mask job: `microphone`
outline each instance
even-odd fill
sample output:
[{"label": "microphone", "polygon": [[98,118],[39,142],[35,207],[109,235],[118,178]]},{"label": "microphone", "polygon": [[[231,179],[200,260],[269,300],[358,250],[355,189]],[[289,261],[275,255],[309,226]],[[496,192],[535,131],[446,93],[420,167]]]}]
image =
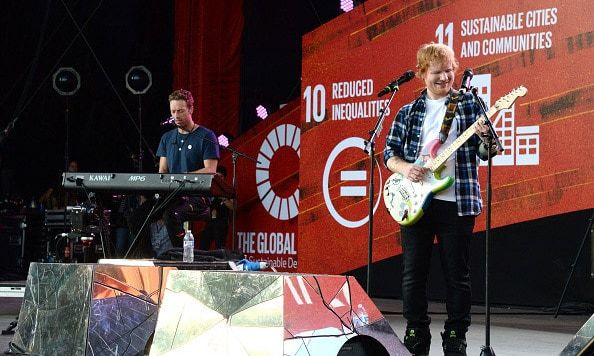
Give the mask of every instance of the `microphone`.
[{"label": "microphone", "polygon": [[472,79],[474,74],[471,68],[467,68],[464,72],[462,77],[460,91],[465,90],[463,91],[467,92],[472,89],[470,83]]},{"label": "microphone", "polygon": [[175,120],[176,119],[172,116],[169,117],[160,123],[161,126],[169,125],[174,124]]},{"label": "microphone", "polygon": [[378,97],[380,97],[386,94],[391,92],[398,91],[399,89],[399,85],[409,81],[414,78],[415,74],[412,70],[408,70],[401,76],[397,79],[391,82],[383,89],[378,93]]}]

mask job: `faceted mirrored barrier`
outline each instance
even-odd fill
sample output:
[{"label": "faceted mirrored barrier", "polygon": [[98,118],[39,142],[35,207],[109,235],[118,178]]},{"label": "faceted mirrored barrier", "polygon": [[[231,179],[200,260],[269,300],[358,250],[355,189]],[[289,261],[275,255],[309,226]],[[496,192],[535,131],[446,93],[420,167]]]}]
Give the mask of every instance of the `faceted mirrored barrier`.
[{"label": "faceted mirrored barrier", "polygon": [[27,280],[25,293],[18,320],[18,327],[13,340],[14,351],[30,354],[60,354],[81,355],[85,353],[87,331],[91,301],[91,289],[93,273],[93,265],[55,264],[31,263]]},{"label": "faceted mirrored barrier", "polygon": [[410,355],[375,305],[354,278],[341,276],[231,271],[178,270],[174,267],[83,264],[53,264],[31,263],[16,333],[10,351],[26,354],[45,355],[143,355],[183,354],[200,355],[279,355],[293,356],[330,355]]},{"label": "faceted mirrored barrier", "polygon": [[166,271],[159,267],[142,267],[97,265],[94,274],[90,317],[89,322],[87,346],[87,355],[131,355],[144,354],[145,350],[154,331],[157,320],[159,302],[163,275]]},{"label": "faceted mirrored barrier", "polygon": [[350,345],[376,351],[375,355],[410,355],[375,305],[354,278],[341,276],[238,272],[172,271],[168,277],[150,355],[179,354],[208,355],[325,355],[348,354],[347,350],[354,349]]},{"label": "faceted mirrored barrier", "polygon": [[40,355],[132,355],[143,354],[152,335],[156,324],[162,284],[169,268],[86,264],[55,264],[31,263],[24,298],[19,317],[18,328],[11,345],[12,351]]},{"label": "faceted mirrored barrier", "polygon": [[584,325],[580,329],[574,336],[560,354],[560,356],[585,355],[590,355],[594,354],[594,315],[592,315]]}]

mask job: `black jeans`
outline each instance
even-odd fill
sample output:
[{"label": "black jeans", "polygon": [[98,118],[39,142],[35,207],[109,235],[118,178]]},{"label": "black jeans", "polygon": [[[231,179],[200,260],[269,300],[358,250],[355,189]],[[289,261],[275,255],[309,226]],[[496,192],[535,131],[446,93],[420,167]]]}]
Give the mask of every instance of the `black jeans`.
[{"label": "black jeans", "polygon": [[475,216],[457,216],[457,203],[443,201],[434,199],[422,218],[414,225],[401,228],[401,235],[403,254],[403,271],[402,282],[403,304],[403,314],[407,321],[407,326],[414,328],[427,328],[431,322],[427,312],[428,307],[427,298],[427,283],[430,266],[434,237],[437,236],[437,246],[439,250],[442,270],[446,283],[447,288],[446,305],[448,317],[445,323],[445,329],[453,329],[462,334],[466,332],[471,320],[470,313],[471,299],[470,262],[470,242],[475,220]]},{"label": "black jeans", "polygon": [[[209,199],[204,197],[180,197],[175,199],[160,209],[153,211],[149,220],[144,223],[156,202],[158,206],[160,204],[153,199],[149,199],[135,209],[128,219],[129,229],[134,238],[138,233],[138,237],[135,242],[129,257],[140,258],[146,258],[155,257],[151,244],[151,240],[149,234],[149,227],[150,223],[162,218],[167,228],[168,234],[173,246],[180,247],[183,245],[183,222],[187,221],[203,219],[207,217],[209,213]],[[145,224],[141,232],[139,233],[140,227]]]},{"label": "black jeans", "polygon": [[210,203],[208,198],[202,197],[181,197],[168,204],[163,212],[163,219],[168,231],[169,236],[174,246],[179,247],[183,247],[183,237],[185,233],[183,226],[183,222],[188,221],[199,220],[207,218],[209,214],[209,209]]}]

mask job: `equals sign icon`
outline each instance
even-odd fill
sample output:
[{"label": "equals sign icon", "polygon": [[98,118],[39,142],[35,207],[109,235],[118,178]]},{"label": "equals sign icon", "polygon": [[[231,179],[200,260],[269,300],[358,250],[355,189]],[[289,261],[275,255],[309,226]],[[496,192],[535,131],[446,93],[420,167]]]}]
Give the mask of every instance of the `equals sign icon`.
[{"label": "equals sign icon", "polygon": [[[362,197],[367,196],[367,188],[365,184],[361,185],[349,186],[341,186],[340,191],[340,196],[346,196],[353,197],[358,196]],[[367,180],[367,171],[341,171],[340,177],[342,182],[346,182],[357,181],[359,182]]]}]

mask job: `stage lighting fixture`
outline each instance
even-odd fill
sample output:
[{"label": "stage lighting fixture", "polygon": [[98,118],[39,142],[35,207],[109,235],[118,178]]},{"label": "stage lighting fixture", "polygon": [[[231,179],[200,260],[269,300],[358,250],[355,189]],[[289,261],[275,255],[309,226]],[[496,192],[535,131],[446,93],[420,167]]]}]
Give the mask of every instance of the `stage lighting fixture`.
[{"label": "stage lighting fixture", "polygon": [[344,12],[348,12],[354,9],[354,4],[353,0],[341,0],[340,3],[340,9],[344,11]]},{"label": "stage lighting fixture", "polygon": [[53,78],[53,88],[61,95],[66,96],[70,96],[74,94],[79,90],[80,86],[80,76],[77,71],[70,67],[61,67],[54,73]]},{"label": "stage lighting fixture", "polygon": [[229,138],[223,134],[220,134],[217,139],[220,146],[227,147],[229,146]]},{"label": "stage lighting fixture", "polygon": [[142,66],[135,66],[130,68],[126,75],[126,87],[134,94],[145,94],[152,85],[152,74],[146,67]]},{"label": "stage lighting fixture", "polygon": [[267,109],[264,106],[260,105],[256,107],[256,112],[258,117],[262,119],[266,119],[267,118],[269,114]]}]

